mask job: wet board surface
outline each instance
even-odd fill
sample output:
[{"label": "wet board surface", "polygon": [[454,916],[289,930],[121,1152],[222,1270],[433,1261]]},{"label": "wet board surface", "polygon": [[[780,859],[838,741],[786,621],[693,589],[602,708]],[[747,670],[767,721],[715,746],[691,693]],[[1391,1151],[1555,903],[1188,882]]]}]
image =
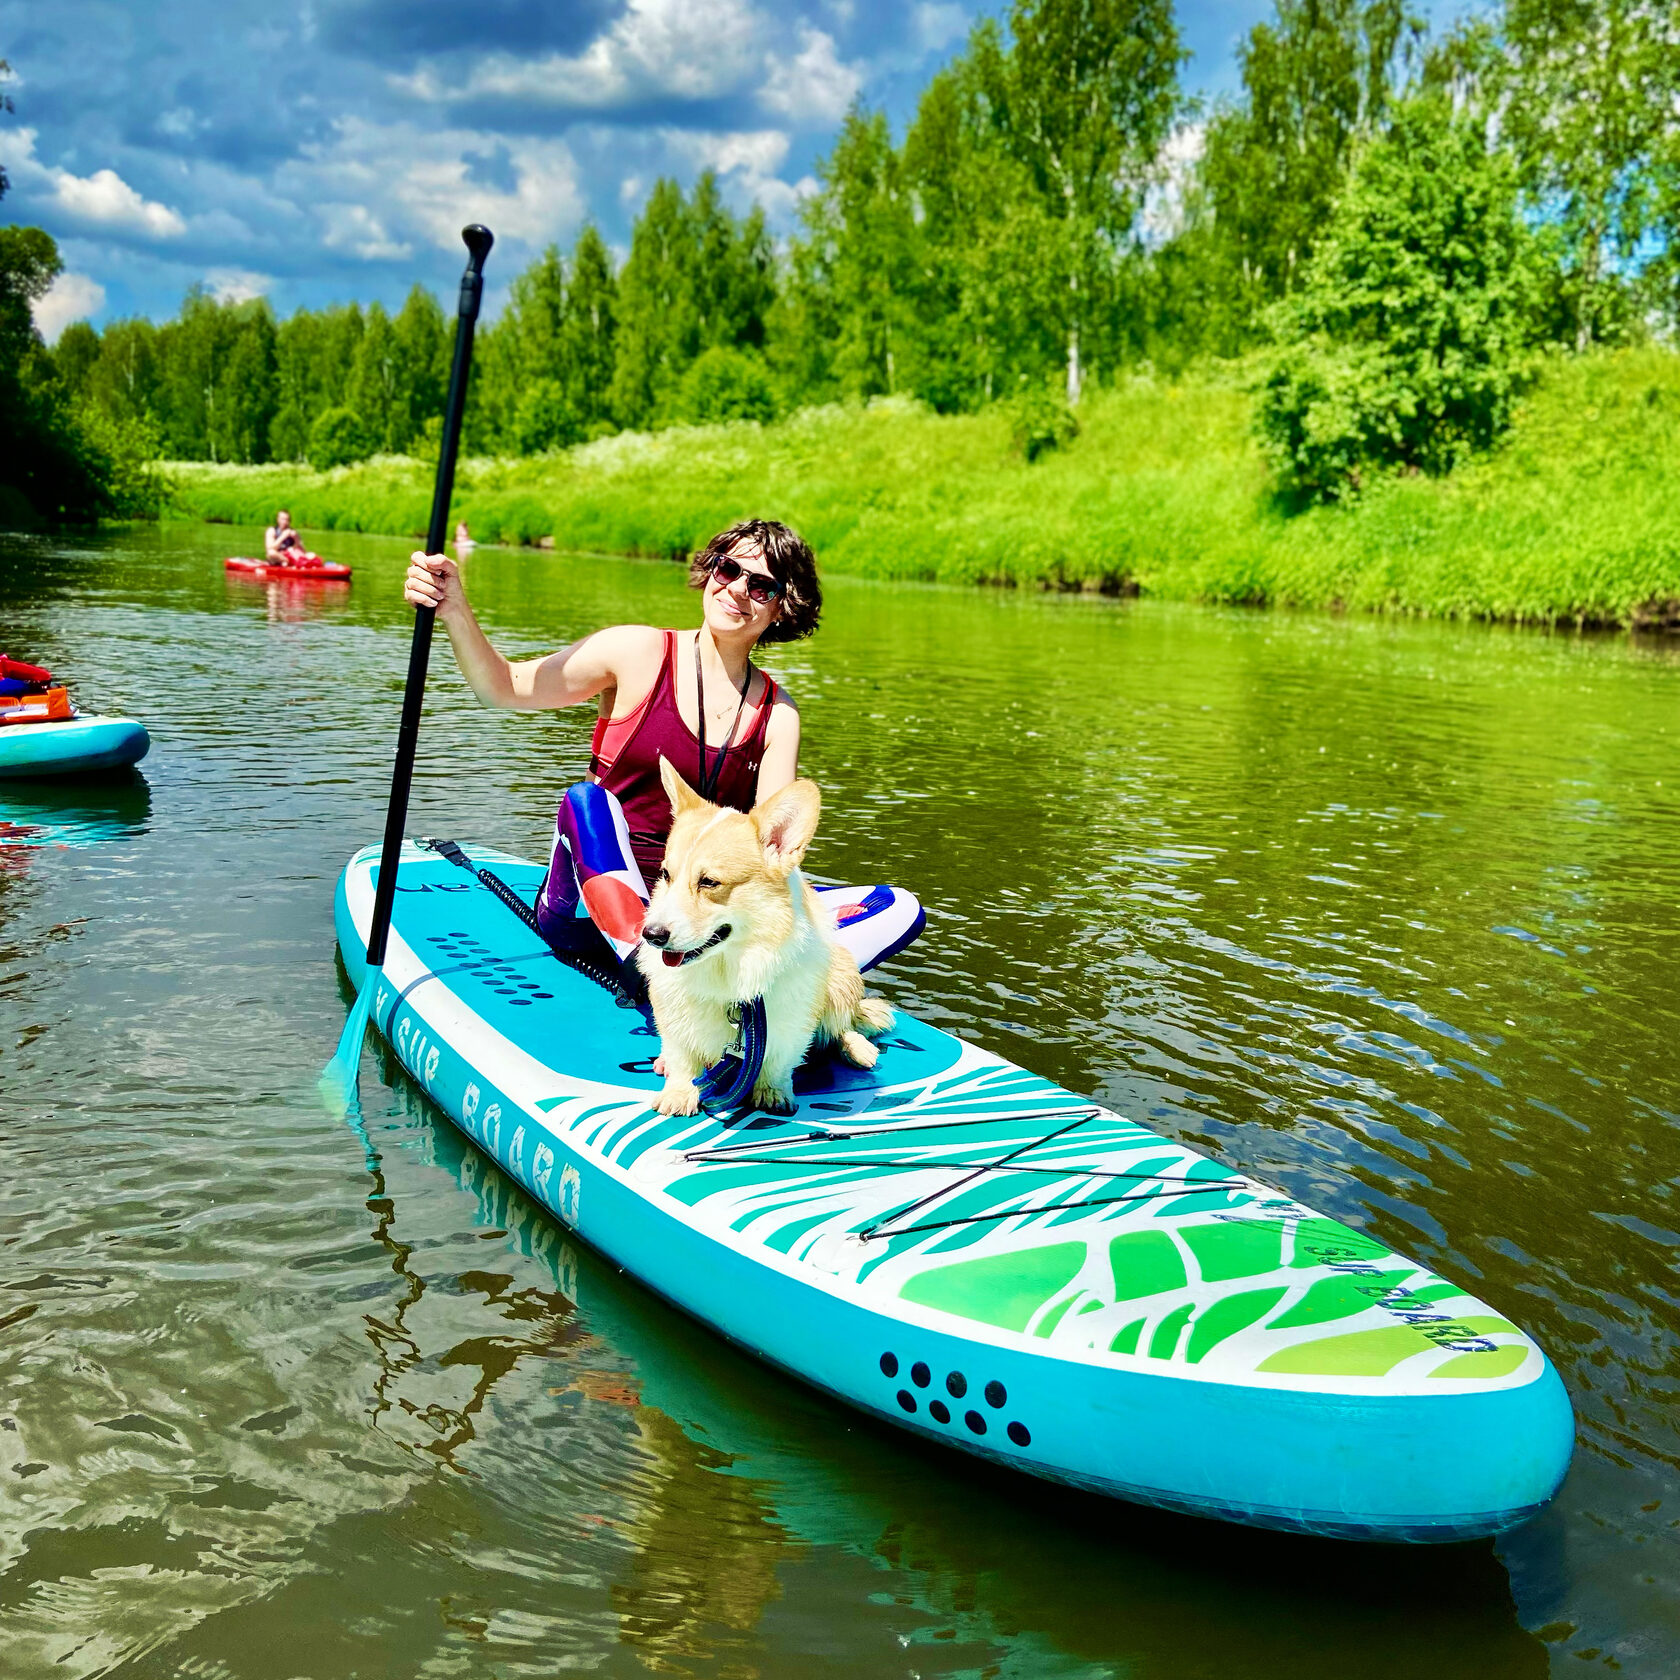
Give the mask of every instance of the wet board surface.
[{"label": "wet board surface", "polygon": [[[735,1343],[853,1405],[944,1443],[1053,1480],[1201,1515],[1358,1538],[1445,1540],[1495,1532],[1531,1516],[1557,1489],[1572,1450],[1573,1420],[1561,1383],[1539,1347],[1508,1319],[1417,1263],[1228,1167],[901,1012],[869,1074],[827,1061],[800,1070],[796,1116],[668,1117],[655,1112],[657,1038],[649,1022],[564,966],[481,883],[428,850],[408,846],[401,862],[393,931],[372,1017],[407,1069],[472,1140],[585,1240]],[[375,847],[354,857],[339,881],[337,935],[352,979],[361,983],[378,859]],[[471,846],[466,851],[531,899],[542,866]]]}]

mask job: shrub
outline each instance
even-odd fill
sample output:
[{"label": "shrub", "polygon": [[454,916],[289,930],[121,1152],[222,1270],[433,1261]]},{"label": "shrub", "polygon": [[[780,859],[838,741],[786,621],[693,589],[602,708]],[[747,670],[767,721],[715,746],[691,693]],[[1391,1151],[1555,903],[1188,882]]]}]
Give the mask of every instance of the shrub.
[{"label": "shrub", "polygon": [[1048,383],[1029,383],[1024,378],[1020,390],[1007,404],[1012,448],[1030,464],[1049,452],[1066,447],[1079,433],[1078,419],[1057,387]]},{"label": "shrub", "polygon": [[305,461],[308,457],[310,429],[307,418],[294,401],[287,401],[280,407],[270,427],[269,437],[270,455],[275,461],[290,462]]},{"label": "shrub", "polygon": [[117,518],[155,519],[174,504],[178,490],[173,480],[157,465],[163,448],[160,430],[148,416],[120,421],[93,409],[82,409],[74,420],[85,457],[99,460],[107,499],[106,511]]},{"label": "shrub", "polygon": [[360,417],[350,408],[337,407],[324,410],[311,426],[308,437],[308,462],[318,471],[325,471],[364,459],[372,452],[372,442]]},{"label": "shrub", "polygon": [[749,419],[766,424],[776,418],[777,408],[774,389],[764,364],[757,356],[733,348],[715,347],[702,353],[689,367],[678,390],[674,417],[697,425]]},{"label": "shrub", "polygon": [[1488,146],[1484,124],[1454,114],[1444,97],[1424,94],[1398,105],[1388,134],[1364,146],[1298,295],[1277,307],[1273,328],[1283,346],[1261,384],[1257,424],[1285,497],[1300,501],[1334,501],[1357,490],[1365,467],[1446,473],[1470,451],[1488,447],[1508,427],[1539,323],[1539,267],[1534,241],[1518,216],[1516,185],[1508,161]]},{"label": "shrub", "polygon": [[552,379],[543,378],[533,381],[520,399],[514,422],[515,444],[519,454],[528,455],[568,447],[583,440],[584,430],[582,422],[560,384]]}]

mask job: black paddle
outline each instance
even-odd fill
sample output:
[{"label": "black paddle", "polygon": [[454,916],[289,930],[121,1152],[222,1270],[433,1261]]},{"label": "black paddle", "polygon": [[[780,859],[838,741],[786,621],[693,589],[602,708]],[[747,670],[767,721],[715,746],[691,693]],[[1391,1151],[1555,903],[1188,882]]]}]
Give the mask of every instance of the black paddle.
[{"label": "black paddle", "polygon": [[[374,991],[385,957],[410,793],[435,614],[433,607],[416,607],[402,710],[366,957],[367,972],[335,1055],[321,1074],[320,1087],[329,1107],[342,1116],[356,1104],[360,1055]],[[460,286],[456,335],[425,552],[441,553],[445,542],[476,321],[481,306],[483,265],[494,242],[489,228],[473,223],[461,231],[470,256]]]}]

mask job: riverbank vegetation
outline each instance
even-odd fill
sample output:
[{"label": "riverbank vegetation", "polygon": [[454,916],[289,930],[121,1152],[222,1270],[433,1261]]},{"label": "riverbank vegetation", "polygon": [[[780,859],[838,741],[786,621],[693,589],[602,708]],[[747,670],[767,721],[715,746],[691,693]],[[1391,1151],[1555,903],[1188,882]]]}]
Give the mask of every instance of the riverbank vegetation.
[{"label": "riverbank vegetation", "polygon": [[[789,241],[773,242],[760,212],[733,213],[712,176],[654,185],[620,264],[592,226],[515,277],[506,309],[481,334],[465,442],[478,461],[466,507],[495,533],[634,552],[673,552],[747,507],[786,510],[847,569],[903,575],[1063,580],[1243,599],[1366,601],[1523,617],[1623,617],[1670,586],[1663,509],[1636,490],[1650,452],[1625,424],[1625,463],[1533,456],[1523,438],[1556,433],[1573,392],[1671,389],[1667,345],[1680,318],[1680,49],[1670,8],[1642,0],[1510,0],[1428,36],[1401,0],[1283,0],[1240,44],[1241,94],[1202,111],[1184,98],[1172,0],[1014,0],[1004,21],[985,20],[926,88],[903,134],[862,106],[848,114]],[[396,315],[354,304],[277,319],[264,300],[222,304],[195,292],[176,321],[67,328],[53,358],[65,401],[112,426],[147,426],[176,459],[286,468],[261,479],[191,474],[190,506],[254,516],[258,483],[315,524],[410,530],[420,462],[435,450],[450,326],[436,299],[418,287]],[[1549,558],[1512,550],[1520,530]]]},{"label": "riverbank vegetation", "polygon": [[[0,526],[30,526],[42,520],[88,523],[102,516],[148,516],[160,511],[164,482],[150,465],[161,439],[143,419],[99,409],[66,388],[56,360],[43,341],[33,319],[33,309],[63,269],[56,242],[40,227],[0,225]],[[0,58],[0,116],[13,114],[10,64]],[[11,183],[0,165],[0,200]]]},{"label": "riverbank vegetation", "polygon": [[[1254,391],[1242,365],[1177,379],[1139,373],[1085,396],[1078,436],[1029,464],[1007,408],[943,417],[905,397],[805,410],[770,426],[747,422],[621,435],[537,458],[469,458],[461,469],[457,505],[479,540],[664,557],[686,553],[736,516],[769,510],[799,526],[831,569],[858,576],[1146,593],[1179,599],[1386,610],[1531,622],[1653,623],[1680,611],[1680,506],[1671,490],[1680,466],[1680,357],[1649,348],[1556,359],[1519,403],[1506,441],[1448,476],[1389,475],[1352,501],[1287,513],[1268,489],[1268,466],[1253,429]],[[260,525],[285,504],[303,528],[421,535],[430,503],[429,465],[418,458],[387,457],[323,472],[289,466],[177,466],[183,507],[197,517]]]}]

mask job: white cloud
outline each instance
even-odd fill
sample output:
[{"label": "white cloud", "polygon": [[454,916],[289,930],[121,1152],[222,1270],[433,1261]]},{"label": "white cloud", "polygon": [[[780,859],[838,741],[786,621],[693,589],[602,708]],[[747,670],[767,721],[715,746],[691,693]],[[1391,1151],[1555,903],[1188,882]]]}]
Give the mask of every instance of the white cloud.
[{"label": "white cloud", "polygon": [[770,57],[766,84],[760,96],[762,104],[805,127],[822,127],[840,120],[863,84],[859,70],[839,60],[832,37],[807,25],[800,25],[800,51],[792,60]]},{"label": "white cloud", "polygon": [[87,275],[66,271],[57,276],[47,293],[34,305],[33,314],[36,325],[48,343],[55,343],[65,327],[74,321],[87,318],[103,307],[106,296],[104,287]]},{"label": "white cloud", "polygon": [[754,203],[761,205],[772,224],[786,220],[801,191],[780,179],[777,172],[786,160],[790,144],[789,136],[778,129],[719,134],[692,130],[664,129],[658,134],[669,156],[678,162],[685,172],[716,171],[730,199],[741,212]]},{"label": "white cloud", "polygon": [[267,294],[272,289],[273,277],[252,271],[235,268],[211,269],[206,278],[212,296],[220,303],[242,303]]},{"label": "white cloud", "polygon": [[324,226],[323,241],[329,248],[348,252],[367,261],[399,260],[412,254],[412,244],[392,237],[381,220],[364,205],[352,203],[321,203],[317,209]]},{"label": "white cloud", "polygon": [[732,91],[760,69],[762,54],[757,45],[767,26],[745,0],[630,0],[625,12],[578,56],[556,54],[531,61],[500,52],[486,57],[464,78],[444,75],[426,66],[410,77],[393,77],[393,84],[428,102],[497,97],[509,97],[603,110],[648,97],[710,98]]},{"label": "white cloud", "polygon": [[969,26],[968,16],[963,7],[952,0],[923,0],[912,8],[912,24],[917,45],[923,53],[938,51],[965,35]]},{"label": "white cloud", "polygon": [[[501,239],[537,246],[569,235],[584,218],[584,202],[574,158],[564,141],[538,138],[507,138],[465,130],[430,130],[410,123],[383,125],[348,117],[337,124],[333,138],[284,165],[278,173],[282,188],[295,203],[314,205],[323,224],[326,244],[374,262],[411,256],[416,240],[458,253],[461,226],[481,220]],[[474,163],[493,159],[511,169],[515,185],[508,191],[474,177]]]},{"label": "white cloud", "polygon": [[8,169],[24,192],[49,198],[65,214],[82,223],[111,232],[129,232],[149,238],[173,238],[185,232],[186,222],[173,208],[144,198],[113,170],[105,167],[84,178],[60,167],[45,165],[33,156],[37,130],[22,127],[12,141]]},{"label": "white cloud", "polygon": [[789,149],[789,135],[776,129],[733,133],[714,133],[692,130],[664,129],[660,136],[669,150],[683,157],[696,170],[713,169],[720,175],[738,174],[750,178],[774,174],[785,159]]}]

